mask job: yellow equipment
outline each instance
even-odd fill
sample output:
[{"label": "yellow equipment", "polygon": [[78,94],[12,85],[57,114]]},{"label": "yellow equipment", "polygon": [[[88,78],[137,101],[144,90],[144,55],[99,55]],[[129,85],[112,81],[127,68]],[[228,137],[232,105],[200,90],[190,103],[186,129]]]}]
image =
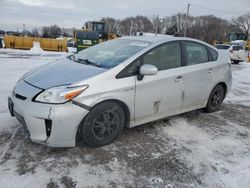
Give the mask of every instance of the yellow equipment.
[{"label": "yellow equipment", "polygon": [[27,37],[22,37],[9,35],[5,35],[4,38],[5,47],[7,48],[20,49],[31,49],[33,46],[33,42],[40,42],[40,45],[43,50],[54,51],[67,51],[67,40],[65,39],[55,39],[45,38]]}]

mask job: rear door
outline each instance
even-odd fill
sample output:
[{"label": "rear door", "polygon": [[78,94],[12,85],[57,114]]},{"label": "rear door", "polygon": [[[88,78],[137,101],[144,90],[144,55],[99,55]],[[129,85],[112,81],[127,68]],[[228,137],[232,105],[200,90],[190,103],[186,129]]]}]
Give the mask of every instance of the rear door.
[{"label": "rear door", "polygon": [[201,104],[205,102],[207,99],[211,91],[211,89],[213,81],[213,74],[215,70],[216,62],[217,61],[209,61],[209,55],[207,47],[201,43],[189,41],[185,41],[183,42],[183,46],[185,57],[185,62],[186,66],[185,68],[185,72],[183,76],[184,84],[184,99],[183,108],[190,108]]}]

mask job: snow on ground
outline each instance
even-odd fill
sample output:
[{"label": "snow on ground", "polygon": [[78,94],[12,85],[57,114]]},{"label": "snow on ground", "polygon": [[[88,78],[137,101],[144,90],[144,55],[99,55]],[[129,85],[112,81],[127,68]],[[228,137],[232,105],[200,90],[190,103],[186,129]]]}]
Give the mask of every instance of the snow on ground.
[{"label": "snow on ground", "polygon": [[22,75],[32,69],[41,65],[45,63],[50,62],[68,55],[70,55],[66,53],[50,52],[46,52],[40,51],[38,47],[34,49],[25,51],[25,50],[2,49],[0,51],[0,89],[1,96],[0,99],[0,120],[1,118],[0,127],[0,132],[1,132],[11,127],[15,126],[16,119],[9,118],[9,113],[7,107],[7,98],[13,88],[15,84]]},{"label": "snow on ground", "polygon": [[205,187],[248,188],[250,183],[250,73],[250,63],[241,63],[237,65],[232,65],[234,80],[232,90],[223,104],[220,111],[208,114],[198,110],[151,123],[130,129],[126,129],[114,143],[100,148],[91,148],[84,146],[79,146],[72,148],[50,148],[32,143],[29,139],[25,138],[22,127],[14,118],[10,117],[7,106],[7,98],[17,80],[27,71],[41,65],[69,55],[65,53],[54,52],[1,49],[0,54],[0,157],[0,187],[9,188],[22,187],[92,187]]},{"label": "snow on ground", "polygon": [[250,106],[250,67],[250,63],[242,63],[238,65],[236,66],[238,67],[233,67],[237,70],[235,72],[234,70],[233,79],[232,90],[229,94],[226,99],[226,102],[230,103],[234,103],[243,104]]}]

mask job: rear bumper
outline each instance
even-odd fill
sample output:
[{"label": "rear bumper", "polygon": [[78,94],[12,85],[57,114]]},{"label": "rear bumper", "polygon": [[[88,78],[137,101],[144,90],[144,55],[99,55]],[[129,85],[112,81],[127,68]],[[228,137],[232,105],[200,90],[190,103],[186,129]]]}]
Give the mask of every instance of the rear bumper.
[{"label": "rear bumper", "polygon": [[22,123],[27,129],[30,135],[30,138],[33,142],[53,147],[71,147],[75,146],[76,134],[79,125],[82,120],[86,115],[89,111],[71,103],[67,103],[58,105],[46,104],[34,102],[30,99],[23,100],[19,99],[13,95],[9,97],[13,104],[13,110],[14,114],[20,123]]},{"label": "rear bumper", "polygon": [[236,55],[234,55],[230,54],[230,60],[233,61],[244,61],[244,58],[239,57]]}]

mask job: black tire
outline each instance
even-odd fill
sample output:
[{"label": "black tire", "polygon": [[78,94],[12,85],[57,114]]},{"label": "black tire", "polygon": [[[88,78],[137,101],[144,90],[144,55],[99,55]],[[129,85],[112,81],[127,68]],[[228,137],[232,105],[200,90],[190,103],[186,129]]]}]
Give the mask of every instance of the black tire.
[{"label": "black tire", "polygon": [[220,85],[216,85],[213,89],[210,95],[206,106],[204,110],[209,113],[217,111],[220,107],[222,102],[223,102],[225,94],[225,92],[224,88]]},{"label": "black tire", "polygon": [[111,101],[106,101],[108,102],[103,102],[95,106],[84,119],[81,123],[78,132],[78,138],[84,142],[82,143],[84,143],[90,146],[95,147],[106,145],[112,142],[117,138],[124,128],[125,124],[125,115],[123,110],[121,106],[116,103]]}]

